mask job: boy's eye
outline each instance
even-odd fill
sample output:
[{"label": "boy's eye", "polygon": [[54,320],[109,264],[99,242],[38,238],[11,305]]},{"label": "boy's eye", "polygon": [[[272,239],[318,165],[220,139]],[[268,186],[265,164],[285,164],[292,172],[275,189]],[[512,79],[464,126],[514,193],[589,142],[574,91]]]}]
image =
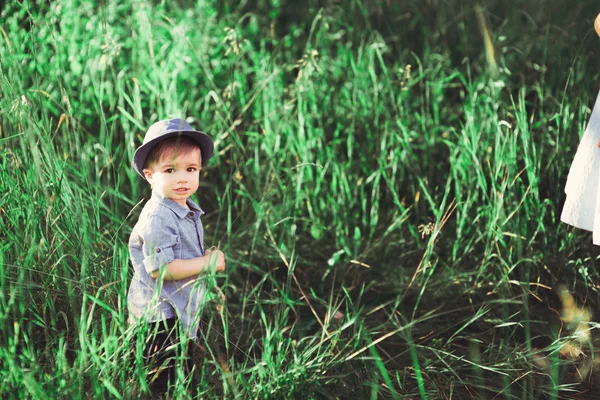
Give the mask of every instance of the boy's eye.
[{"label": "boy's eye", "polygon": [[175,169],[171,168],[167,168],[169,169],[165,170],[166,173],[170,173]]},{"label": "boy's eye", "polygon": [[192,167],[188,168],[188,171],[190,172],[194,172],[197,170],[195,169],[197,168]]}]

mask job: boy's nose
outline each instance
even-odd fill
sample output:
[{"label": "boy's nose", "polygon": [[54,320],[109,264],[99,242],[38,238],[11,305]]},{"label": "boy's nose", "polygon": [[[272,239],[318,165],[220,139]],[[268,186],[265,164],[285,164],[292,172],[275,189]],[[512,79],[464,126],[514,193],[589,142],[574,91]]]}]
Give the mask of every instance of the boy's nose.
[{"label": "boy's nose", "polygon": [[176,180],[178,183],[183,182],[187,182],[187,177],[185,173],[179,173],[176,179]]}]

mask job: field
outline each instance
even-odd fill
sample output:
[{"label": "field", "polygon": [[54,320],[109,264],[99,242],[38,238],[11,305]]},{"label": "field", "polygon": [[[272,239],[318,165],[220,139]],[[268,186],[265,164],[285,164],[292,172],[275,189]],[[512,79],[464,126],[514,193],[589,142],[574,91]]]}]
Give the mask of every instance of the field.
[{"label": "field", "polygon": [[335,0],[145,1],[18,0],[3,4],[0,22],[0,398],[149,398],[142,357],[129,351],[133,333],[127,322],[127,289],[133,272],[126,243],[150,189],[130,164],[147,128],[156,120],[180,116],[215,139],[215,156],[203,171],[195,200],[207,213],[203,218],[207,245],[220,247],[227,256],[227,271],[214,280],[228,298],[223,305],[216,294],[203,311],[203,352],[197,351],[194,381],[178,379],[172,398],[333,399],[527,399],[600,398],[596,353],[600,278],[596,265],[600,252],[592,243],[592,234],[560,222],[566,176],[600,88],[600,40],[592,28],[598,10],[596,1]]}]

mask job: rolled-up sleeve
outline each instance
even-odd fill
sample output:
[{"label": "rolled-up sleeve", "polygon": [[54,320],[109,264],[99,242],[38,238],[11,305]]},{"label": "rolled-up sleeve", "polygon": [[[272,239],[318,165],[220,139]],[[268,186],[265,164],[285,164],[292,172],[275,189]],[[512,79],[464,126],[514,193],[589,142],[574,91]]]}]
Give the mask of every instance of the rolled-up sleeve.
[{"label": "rolled-up sleeve", "polygon": [[179,239],[178,230],[174,223],[170,222],[168,218],[163,218],[157,215],[149,217],[147,222],[138,232],[143,242],[142,246],[142,250],[144,258],[143,263],[148,274],[151,274],[162,266],[172,262],[175,258],[173,248],[177,243]]}]

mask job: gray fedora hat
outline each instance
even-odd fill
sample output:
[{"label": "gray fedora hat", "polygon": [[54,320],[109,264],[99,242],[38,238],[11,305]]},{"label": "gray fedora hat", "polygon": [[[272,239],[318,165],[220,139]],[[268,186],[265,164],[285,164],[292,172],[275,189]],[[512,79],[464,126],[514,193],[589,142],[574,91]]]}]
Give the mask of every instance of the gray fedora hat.
[{"label": "gray fedora hat", "polygon": [[135,150],[133,161],[133,165],[137,172],[145,179],[143,171],[147,158],[152,149],[157,144],[162,140],[175,136],[188,136],[194,139],[198,142],[201,151],[202,165],[205,166],[213,154],[214,148],[214,143],[211,137],[205,133],[193,129],[185,119],[175,118],[174,119],[162,120],[155,123],[149,128],[144,138],[143,144]]}]

